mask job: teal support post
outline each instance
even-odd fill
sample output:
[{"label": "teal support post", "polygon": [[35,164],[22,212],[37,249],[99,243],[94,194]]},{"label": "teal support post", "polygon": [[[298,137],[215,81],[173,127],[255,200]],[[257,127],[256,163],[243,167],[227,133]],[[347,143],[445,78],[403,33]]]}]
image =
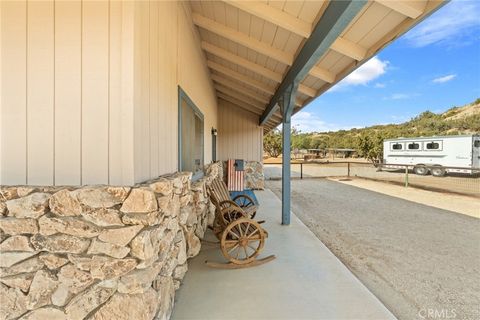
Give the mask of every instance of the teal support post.
[{"label": "teal support post", "polygon": [[295,99],[298,86],[298,83],[294,83],[289,86],[282,96],[279,102],[282,115],[282,225],[290,225],[291,198],[291,122],[291,118],[295,103]]}]

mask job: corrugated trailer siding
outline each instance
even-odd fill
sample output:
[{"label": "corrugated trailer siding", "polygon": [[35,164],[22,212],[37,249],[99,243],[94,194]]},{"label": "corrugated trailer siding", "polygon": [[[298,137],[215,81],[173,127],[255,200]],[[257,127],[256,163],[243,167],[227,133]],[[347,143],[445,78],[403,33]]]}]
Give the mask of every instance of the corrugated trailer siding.
[{"label": "corrugated trailer siding", "polygon": [[263,151],[263,132],[262,128],[258,126],[258,116],[252,113],[243,110],[230,103],[223,100],[219,100],[219,112],[218,135],[218,159],[225,161],[228,159],[241,159],[251,161],[262,161]]}]

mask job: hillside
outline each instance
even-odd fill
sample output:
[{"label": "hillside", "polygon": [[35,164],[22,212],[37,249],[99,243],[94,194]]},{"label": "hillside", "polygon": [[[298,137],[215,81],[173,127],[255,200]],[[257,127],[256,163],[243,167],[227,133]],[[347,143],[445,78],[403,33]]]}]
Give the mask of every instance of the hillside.
[{"label": "hillside", "polygon": [[301,149],[336,148],[353,148],[358,149],[363,140],[371,140],[382,141],[387,138],[408,137],[443,135],[454,135],[461,134],[480,133],[480,98],[475,101],[462,107],[454,107],[441,114],[426,111],[406,122],[399,124],[377,125],[359,129],[343,130],[332,132],[304,133],[294,133],[292,140],[293,147]]}]

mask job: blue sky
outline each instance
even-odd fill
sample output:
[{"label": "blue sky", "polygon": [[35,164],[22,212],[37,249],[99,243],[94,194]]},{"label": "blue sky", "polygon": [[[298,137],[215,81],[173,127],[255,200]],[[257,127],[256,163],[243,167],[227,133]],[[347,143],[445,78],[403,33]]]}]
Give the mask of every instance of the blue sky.
[{"label": "blue sky", "polygon": [[303,132],[320,131],[332,131],[355,127],[359,128],[376,124],[401,123],[424,111],[442,112],[454,106],[464,105],[480,97],[480,0],[454,0],[443,7],[374,57],[327,92],[311,103],[292,118],[292,124]]}]

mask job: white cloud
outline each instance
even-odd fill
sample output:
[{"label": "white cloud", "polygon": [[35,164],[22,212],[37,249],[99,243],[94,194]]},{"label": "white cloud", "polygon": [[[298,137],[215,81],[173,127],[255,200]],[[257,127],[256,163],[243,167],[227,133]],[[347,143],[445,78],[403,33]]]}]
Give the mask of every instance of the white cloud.
[{"label": "white cloud", "polygon": [[386,84],[384,83],[377,83],[373,86],[376,88],[385,88],[386,86]]},{"label": "white cloud", "polygon": [[353,72],[344,79],[342,83],[349,85],[365,85],[371,81],[377,78],[385,73],[389,62],[380,60],[377,56],[375,56]]},{"label": "white cloud", "polygon": [[405,40],[415,47],[421,47],[433,44],[444,44],[448,46],[458,46],[469,42],[474,38],[478,38],[478,32],[480,28],[480,2],[477,0],[467,1],[463,0],[451,1],[451,2],[420,24],[415,28],[405,35]]},{"label": "white cloud", "polygon": [[420,94],[416,93],[395,93],[387,97],[384,97],[383,100],[402,100],[420,96]]},{"label": "white cloud", "polygon": [[336,85],[329,90],[329,92],[336,91],[344,87],[354,85],[365,85],[381,76],[386,73],[389,62],[385,60],[384,61],[380,60],[376,55],[368,61],[353,72]]},{"label": "white cloud", "polygon": [[331,131],[346,130],[359,126],[353,126],[347,127],[325,122],[321,120],[318,116],[310,112],[305,111],[301,111],[297,113],[292,117],[292,125],[302,132],[320,132]]},{"label": "white cloud", "polygon": [[445,76],[436,78],[432,80],[432,82],[437,83],[444,83],[453,80],[455,77],[456,79],[456,74],[450,74]]},{"label": "white cloud", "polygon": [[407,99],[411,96],[410,95],[402,93],[394,93],[396,94],[392,94],[391,99],[396,100]]}]

